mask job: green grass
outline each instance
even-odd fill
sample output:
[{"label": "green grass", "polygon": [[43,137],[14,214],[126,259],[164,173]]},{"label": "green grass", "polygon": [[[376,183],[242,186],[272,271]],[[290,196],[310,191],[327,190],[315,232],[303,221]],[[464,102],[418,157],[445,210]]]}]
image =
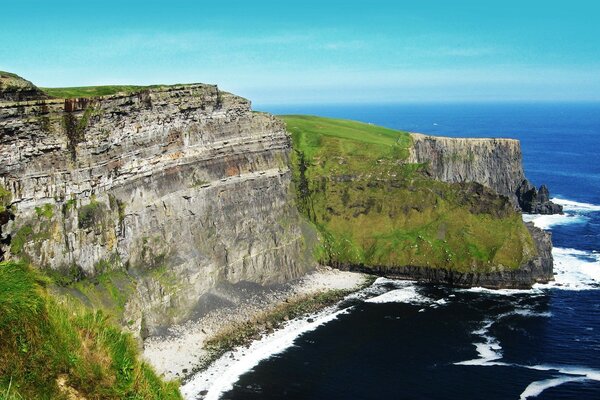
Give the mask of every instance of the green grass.
[{"label": "green grass", "polygon": [[141,86],[129,85],[108,85],[104,86],[69,87],[65,88],[39,88],[51,97],[68,99],[71,98],[94,97],[118,94],[129,94],[139,92],[146,89],[163,87],[164,85]]},{"label": "green grass", "polygon": [[5,188],[1,185],[0,186],[0,212],[4,211],[8,205],[9,205],[12,199],[12,193]]},{"label": "green grass", "polygon": [[2,262],[0,266],[0,363],[0,398],[11,399],[52,399],[71,398],[68,394],[91,399],[180,399],[177,382],[162,382],[148,365],[140,361],[136,343],[130,335],[124,334],[108,320],[102,312],[91,312],[82,308],[67,307],[47,293],[46,286],[49,281],[39,273],[22,263]]},{"label": "green grass", "polygon": [[114,85],[92,86],[57,88],[39,88],[45,93],[52,97],[64,99],[88,97],[95,97],[119,94],[130,94],[140,92],[144,90],[166,88],[175,86],[179,86],[182,84],[169,85],[158,84],[145,86],[135,85]]},{"label": "green grass", "polygon": [[423,165],[406,163],[412,141],[408,133],[357,122],[308,116],[282,116],[292,136],[294,151],[292,165],[299,209],[317,228],[321,235],[321,244],[316,250],[318,260],[326,264],[392,268],[408,265],[476,272],[488,271],[499,267],[513,269],[528,261],[536,252],[533,242],[518,213],[513,210],[508,200],[477,184],[450,184],[432,180],[421,172]]},{"label": "green grass", "polygon": [[45,217],[46,219],[50,219],[53,217],[54,213],[54,207],[51,203],[47,203],[40,207],[35,207],[35,211],[37,216],[40,217]]}]

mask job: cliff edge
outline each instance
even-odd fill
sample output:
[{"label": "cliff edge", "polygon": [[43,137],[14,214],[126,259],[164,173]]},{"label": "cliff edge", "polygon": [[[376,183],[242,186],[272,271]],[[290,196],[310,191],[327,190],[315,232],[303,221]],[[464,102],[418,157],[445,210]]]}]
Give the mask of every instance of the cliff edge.
[{"label": "cliff edge", "polygon": [[0,103],[0,187],[3,195],[2,250],[6,259],[23,259],[55,275],[59,292],[111,313],[126,327],[143,335],[190,317],[204,293],[219,283],[253,282],[263,285],[277,284],[299,277],[314,266],[303,229],[308,229],[302,221],[295,206],[288,163],[291,144],[283,123],[271,115],[253,112],[247,100],[220,90],[215,85],[191,84],[148,88],[132,92],[89,98],[51,99]]},{"label": "cliff edge", "polygon": [[308,116],[283,116],[293,137],[295,153],[292,161],[300,209],[319,231],[321,239],[317,253],[321,262],[343,269],[364,271],[394,278],[414,279],[460,286],[482,286],[494,288],[516,287],[521,288],[553,279],[550,234],[522,222],[517,191],[524,179],[519,141],[509,139],[456,139],[413,134],[357,122]]}]

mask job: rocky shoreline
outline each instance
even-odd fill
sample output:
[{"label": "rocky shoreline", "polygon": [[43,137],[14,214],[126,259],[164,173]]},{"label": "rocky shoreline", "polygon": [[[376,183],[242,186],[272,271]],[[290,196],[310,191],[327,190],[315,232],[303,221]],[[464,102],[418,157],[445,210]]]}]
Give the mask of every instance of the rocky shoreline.
[{"label": "rocky shoreline", "polygon": [[184,323],[172,326],[157,335],[148,337],[144,342],[143,356],[156,370],[161,375],[168,379],[184,379],[203,367],[207,366],[213,358],[207,343],[225,330],[237,324],[255,320],[257,316],[267,313],[286,303],[291,303],[298,299],[339,291],[348,292],[359,290],[370,281],[369,276],[362,273],[344,271],[322,266],[299,279],[284,285],[273,286],[265,291],[257,286],[246,286],[244,290],[237,288],[221,288],[212,292],[213,302],[205,301],[204,304],[212,303],[209,309],[204,310],[196,317]]}]

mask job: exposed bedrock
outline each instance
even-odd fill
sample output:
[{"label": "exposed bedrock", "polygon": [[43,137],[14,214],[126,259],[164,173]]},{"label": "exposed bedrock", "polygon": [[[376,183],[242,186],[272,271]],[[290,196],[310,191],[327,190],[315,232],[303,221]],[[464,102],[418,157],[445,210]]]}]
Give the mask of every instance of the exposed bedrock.
[{"label": "exposed bedrock", "polygon": [[288,166],[290,141],[282,122],[267,114],[252,112],[248,100],[218,90],[217,86],[196,84],[147,90],[130,95],[115,95],[92,99],[53,100],[0,104],[0,186],[11,193],[15,220],[3,224],[2,235],[11,235],[10,243],[2,245],[5,257],[28,259],[35,265],[61,272],[74,282],[88,276],[99,287],[105,285],[116,300],[99,296],[99,302],[115,302],[123,309],[122,320],[133,332],[147,331],[185,319],[202,295],[217,284],[247,281],[263,284],[281,283],[300,276],[313,267],[309,244],[305,243],[304,226],[296,209]]},{"label": "exposed bedrock", "polygon": [[20,101],[37,100],[48,99],[47,95],[30,82],[14,74],[2,71],[0,71],[0,102],[4,101],[5,102],[9,101],[14,102]]},{"label": "exposed bedrock", "polygon": [[526,178],[518,188],[517,193],[518,202],[522,210],[527,213],[538,214],[558,214],[563,212],[563,207],[550,201],[549,191],[546,185],[541,185],[538,191]]},{"label": "exposed bedrock", "polygon": [[538,191],[525,177],[522,165],[522,154],[519,141],[514,139],[460,138],[437,137],[420,134],[412,134],[413,144],[408,161],[426,164],[426,173],[433,178],[446,182],[478,182],[509,198],[514,205],[529,213],[553,214],[562,212],[562,207],[550,201],[547,187],[543,184]]}]

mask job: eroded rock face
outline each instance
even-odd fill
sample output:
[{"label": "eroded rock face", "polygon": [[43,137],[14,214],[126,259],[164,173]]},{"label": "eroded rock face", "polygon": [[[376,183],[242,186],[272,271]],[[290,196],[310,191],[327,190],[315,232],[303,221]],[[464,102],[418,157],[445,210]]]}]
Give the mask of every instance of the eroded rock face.
[{"label": "eroded rock face", "polygon": [[123,320],[133,331],[148,330],[184,319],[202,294],[218,283],[247,281],[265,284],[284,282],[299,276],[312,267],[309,251],[301,231],[302,225],[293,200],[288,160],[290,141],[282,122],[267,114],[251,112],[248,100],[218,90],[216,86],[197,84],[149,90],[131,95],[116,95],[93,99],[54,100],[0,105],[0,184],[12,193],[12,207],[17,218],[3,228],[13,239],[3,247],[8,257],[29,259],[34,265],[90,277],[110,271],[126,271],[132,292],[124,306]]},{"label": "eroded rock face", "polygon": [[432,178],[446,182],[478,182],[509,198],[513,204],[517,204],[516,192],[520,184],[525,178],[522,166],[522,155],[519,141],[512,139],[499,139],[459,138],[437,137],[419,134],[412,134],[413,144],[409,158],[410,162],[426,164],[426,171]]},{"label": "eroded rock face", "polygon": [[538,191],[526,178],[517,189],[517,196],[520,207],[525,212],[535,214],[559,214],[563,212],[563,207],[550,201],[549,189],[545,185],[541,185]]},{"label": "eroded rock face", "polygon": [[542,185],[538,191],[525,177],[522,166],[522,155],[519,141],[512,139],[457,138],[437,137],[418,134],[412,134],[413,144],[409,161],[426,164],[426,173],[435,179],[447,182],[478,182],[509,198],[513,204],[528,213],[551,214],[562,213],[562,207],[549,201],[548,187]]},{"label": "eroded rock face", "polygon": [[12,102],[48,99],[47,95],[30,82],[14,74],[6,72],[0,71],[0,102]]}]

